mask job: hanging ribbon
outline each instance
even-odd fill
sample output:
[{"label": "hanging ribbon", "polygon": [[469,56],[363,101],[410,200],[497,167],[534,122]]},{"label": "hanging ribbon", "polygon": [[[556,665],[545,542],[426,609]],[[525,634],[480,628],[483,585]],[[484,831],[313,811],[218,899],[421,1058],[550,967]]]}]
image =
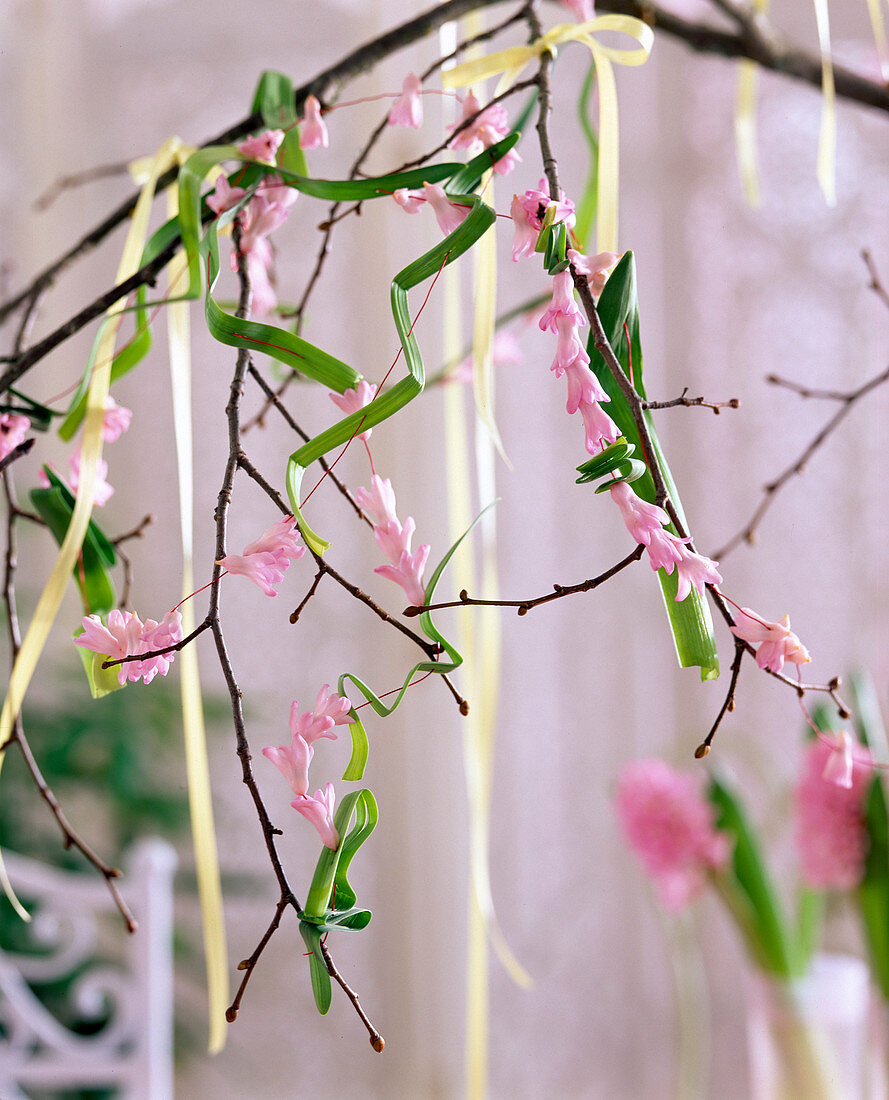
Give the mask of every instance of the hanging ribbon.
[{"label": "hanging ribbon", "polygon": [[[58,611],[72,571],[77,561],[91,515],[98,468],[102,453],[104,409],[110,383],[110,375],[115,343],[126,303],[122,298],[109,307],[94,345],[93,366],[87,398],[87,411],[81,454],[80,474],[73,514],[53,568],[38,602],[14,666],[0,717],[0,745],[5,748]],[[178,139],[171,139],[164,143],[151,161],[149,171],[135,208],[116,277],[118,285],[138,270],[148,230],[151,207],[157,179],[176,162],[175,155]],[[0,860],[0,882],[17,912],[24,920],[30,918],[13,894]],[[5,752],[0,751],[0,767],[5,757]]]},{"label": "hanging ribbon", "polygon": [[[187,645],[180,655],[180,681],[187,781],[198,890],[200,901],[209,1008],[209,1052],[216,1053],[224,1047],[227,1030],[225,1012],[228,1002],[228,967],[222,896],[201,691],[196,647]],[[182,557],[182,633],[186,636],[195,629],[193,602],[186,599],[194,590],[193,550],[193,456],[189,303],[180,299],[188,284],[188,263],[183,252],[173,259],[167,269],[170,303],[166,309],[179,492]],[[170,218],[178,216],[178,183],[167,188],[167,213]],[[180,166],[194,150],[182,148],[179,153]]]},{"label": "hanging ribbon", "polygon": [[880,0],[867,0],[868,10],[871,23],[883,81],[889,84],[889,46]]},{"label": "hanging ribbon", "polygon": [[[633,16],[605,15],[580,24],[559,24],[529,45],[510,48],[460,65],[442,74],[442,85],[447,89],[469,86],[501,73],[495,95],[500,95],[512,85],[527,66],[547,52],[555,58],[559,46],[572,41],[580,42],[589,49],[596,67],[599,91],[599,114],[598,125],[600,148],[598,172],[597,251],[617,251],[619,156],[619,128],[617,95],[612,63],[627,66],[640,66],[648,60],[654,39],[652,28]],[[624,33],[639,42],[639,49],[621,49],[604,45],[594,35],[603,32]]]},{"label": "hanging ribbon", "polygon": [[836,204],[836,118],[834,77],[831,54],[828,4],[827,0],[814,0],[821,58],[822,76],[822,107],[817,166],[817,177],[826,202],[830,207]]},{"label": "hanging ribbon", "polygon": [[[738,66],[738,81],[734,123],[737,161],[745,200],[750,207],[757,208],[761,202],[756,136],[756,109],[758,70],[756,63],[748,59],[742,59]],[[753,11],[755,16],[765,15],[770,0],[754,0]]]}]

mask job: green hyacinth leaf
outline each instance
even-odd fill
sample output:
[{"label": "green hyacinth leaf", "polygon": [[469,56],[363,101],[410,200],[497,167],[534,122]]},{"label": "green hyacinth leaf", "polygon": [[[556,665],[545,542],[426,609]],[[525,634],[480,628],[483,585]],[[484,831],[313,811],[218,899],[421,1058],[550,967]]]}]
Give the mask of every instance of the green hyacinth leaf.
[{"label": "green hyacinth leaf", "polygon": [[[625,373],[642,399],[646,397],[643,375],[643,363],[636,287],[635,264],[632,252],[627,252],[612,272],[600,297],[597,309],[606,335]],[[679,661],[681,667],[700,666],[702,679],[715,679],[719,674],[719,663],[712,622],[706,599],[693,588],[683,602],[675,602],[678,579],[676,570],[670,575],[659,569],[658,575]],[[636,454],[642,455],[638,432],[629,406],[603,358],[595,346],[591,335],[587,348],[591,361],[590,365],[610,399],[607,410],[623,436],[637,447]],[[678,492],[660,445],[651,413],[647,410],[644,414],[656,461],[660,466],[670,497],[683,524],[688,527]],[[651,475],[647,473],[633,482],[634,491],[644,500],[653,503],[656,495]],[[675,533],[673,526],[665,528]]]}]

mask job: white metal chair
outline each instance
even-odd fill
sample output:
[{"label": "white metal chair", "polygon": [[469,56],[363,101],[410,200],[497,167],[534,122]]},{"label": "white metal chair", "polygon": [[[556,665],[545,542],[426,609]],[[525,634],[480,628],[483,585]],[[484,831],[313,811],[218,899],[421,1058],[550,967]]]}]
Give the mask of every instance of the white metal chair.
[{"label": "white metal chair", "polygon": [[[16,954],[0,950],[0,1096],[5,1100],[25,1100],[23,1089],[50,1090],[113,1086],[126,1100],[173,1100],[172,1024],[173,1008],[172,934],[172,882],[176,864],[175,852],[164,840],[150,839],[140,842],[129,855],[124,889],[140,927],[129,937],[121,925],[120,936],[126,938],[123,967],[93,960],[99,946],[99,920],[114,906],[104,883],[91,874],[58,870],[4,851],[4,860],[16,891],[34,906],[33,935],[41,954]],[[68,1029],[50,1013],[30,987],[66,977],[83,966],[84,970],[71,987],[72,1004],[82,1016],[106,1022],[93,1035],[83,1036]]]}]

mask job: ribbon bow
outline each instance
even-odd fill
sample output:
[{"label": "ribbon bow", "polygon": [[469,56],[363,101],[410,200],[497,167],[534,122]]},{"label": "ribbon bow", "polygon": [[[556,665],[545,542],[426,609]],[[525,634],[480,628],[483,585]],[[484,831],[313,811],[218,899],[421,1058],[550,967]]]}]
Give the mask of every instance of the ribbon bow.
[{"label": "ribbon bow", "polygon": [[[527,46],[512,47],[460,65],[441,74],[443,86],[448,89],[470,86],[501,73],[495,94],[499,95],[510,88],[528,64],[547,53],[555,57],[559,46],[572,41],[580,42],[589,49],[596,68],[599,91],[599,155],[598,164],[597,251],[617,251],[619,136],[617,95],[612,63],[638,67],[647,61],[654,41],[652,28],[635,17],[609,14],[578,24],[559,24]],[[593,35],[605,31],[627,34],[639,43],[639,48],[624,49],[604,45]]]}]

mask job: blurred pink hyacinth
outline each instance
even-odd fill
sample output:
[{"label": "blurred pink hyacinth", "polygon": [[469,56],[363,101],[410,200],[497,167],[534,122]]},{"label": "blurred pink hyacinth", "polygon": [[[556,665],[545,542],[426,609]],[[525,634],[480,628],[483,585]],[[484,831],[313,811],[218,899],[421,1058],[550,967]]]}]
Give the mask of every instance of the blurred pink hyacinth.
[{"label": "blurred pink hyacinth", "polygon": [[277,129],[275,130],[268,130],[248,138],[238,145],[238,149],[245,157],[268,164],[275,164],[278,150],[285,137],[283,130]]},{"label": "blurred pink hyacinth", "polygon": [[277,596],[276,586],[280,584],[291,560],[297,560],[305,554],[305,547],[300,544],[300,536],[296,520],[292,517],[287,517],[270,527],[256,540],[247,546],[242,555],[227,555],[218,562],[230,573],[246,576],[253,581],[269,596]]},{"label": "blurred pink hyacinth", "polygon": [[245,197],[246,191],[242,188],[230,186],[227,178],[223,172],[217,178],[213,192],[207,196],[206,204],[218,216],[235,206]]},{"label": "blurred pink hyacinth", "polygon": [[654,881],[661,902],[672,911],[679,910],[704,889],[709,874],[717,872],[726,865],[730,854],[729,839],[715,829],[714,809],[705,799],[696,780],[675,770],[660,759],[645,759],[630,764],[620,777],[615,803],[618,818],[630,847]]},{"label": "blurred pink hyacinth", "polygon": [[[97,467],[97,474],[93,497],[95,506],[104,506],[114,493],[114,489],[107,481],[108,463],[103,459],[99,459]],[[69,482],[72,489],[76,492],[80,480],[81,452],[79,448],[69,456]]]},{"label": "blurred pink hyacinth", "polygon": [[797,636],[790,629],[789,615],[785,615],[781,622],[771,622],[763,618],[750,608],[741,608],[736,621],[731,630],[735,636],[756,648],[756,661],[758,666],[779,674],[782,670],[786,660],[798,666],[811,661],[810,655]]},{"label": "blurred pink hyacinth", "polygon": [[795,790],[796,840],[803,879],[809,886],[820,889],[850,889],[860,884],[868,844],[864,805],[873,776],[873,762],[868,750],[843,731],[836,735],[821,735],[807,747],[801,778]]},{"label": "blurred pink hyacinth", "polygon": [[30,427],[30,419],[25,416],[13,413],[5,413],[0,416],[0,459],[4,458],[21,443],[23,442],[26,434]]},{"label": "blurred pink hyacinth", "polygon": [[309,820],[318,831],[324,845],[335,852],[339,843],[339,836],[333,821],[335,794],[332,782],[328,782],[324,791],[317,790],[312,798],[305,795],[297,795],[296,799],[291,802],[291,806]]},{"label": "blurred pink hyacinth", "polygon": [[564,6],[570,9],[574,14],[578,22],[585,22],[595,18],[595,12],[593,0],[561,0]]},{"label": "blurred pink hyacinth", "polygon": [[131,410],[125,407],[117,405],[113,398],[109,395],[106,399],[103,421],[103,438],[106,443],[116,442],[128,429],[133,415]]},{"label": "blurred pink hyacinth", "polygon": [[421,83],[419,78],[411,71],[404,79],[401,94],[393,105],[388,117],[388,125],[416,128],[421,126],[423,119],[423,112],[421,94]]}]

